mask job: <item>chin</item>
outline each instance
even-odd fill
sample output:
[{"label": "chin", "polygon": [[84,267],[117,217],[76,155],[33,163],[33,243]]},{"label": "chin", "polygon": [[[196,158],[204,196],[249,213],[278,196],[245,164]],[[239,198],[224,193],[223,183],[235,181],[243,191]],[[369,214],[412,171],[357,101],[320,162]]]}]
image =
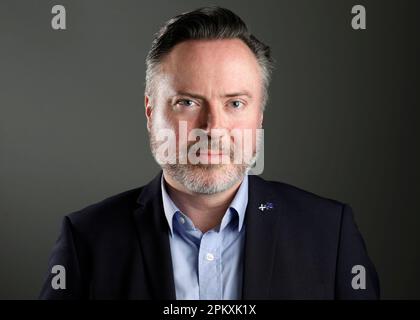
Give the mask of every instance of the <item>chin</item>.
[{"label": "chin", "polygon": [[206,194],[213,194],[227,190],[243,178],[245,172],[245,168],[233,165],[205,165],[201,164],[199,165],[189,165],[179,166],[175,169],[173,166],[170,171],[171,176],[190,191],[195,193]]}]

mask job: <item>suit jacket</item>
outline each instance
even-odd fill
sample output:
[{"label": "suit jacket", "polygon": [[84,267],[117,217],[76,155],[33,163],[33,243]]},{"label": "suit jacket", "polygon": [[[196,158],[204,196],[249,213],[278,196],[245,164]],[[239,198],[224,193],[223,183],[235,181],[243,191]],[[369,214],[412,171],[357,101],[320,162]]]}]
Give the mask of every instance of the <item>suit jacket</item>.
[{"label": "suit jacket", "polygon": [[[249,196],[245,219],[246,226],[242,299],[379,299],[379,283],[376,271],[369,257],[362,237],[353,219],[352,210],[348,205],[316,195],[284,183],[267,181],[257,176],[249,176]],[[40,299],[176,299],[167,225],[163,209],[160,180],[162,171],[146,186],[123,192],[64,217],[61,232],[50,257],[48,273],[40,295]],[[360,264],[365,270],[365,289],[354,289],[352,285],[353,276],[352,267]],[[57,274],[51,272],[53,265],[65,266],[65,289],[54,289],[51,284]],[[270,208],[261,211],[260,206],[271,202]]]}]

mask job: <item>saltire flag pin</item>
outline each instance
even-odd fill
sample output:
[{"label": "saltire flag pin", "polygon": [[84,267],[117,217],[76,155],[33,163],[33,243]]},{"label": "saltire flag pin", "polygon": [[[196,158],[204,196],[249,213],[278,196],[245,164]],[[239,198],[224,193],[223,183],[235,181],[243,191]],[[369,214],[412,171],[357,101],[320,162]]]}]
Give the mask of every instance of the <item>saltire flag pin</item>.
[{"label": "saltire flag pin", "polygon": [[264,212],[266,210],[270,210],[274,208],[274,207],[273,203],[269,202],[268,202],[264,204],[259,204],[261,205],[257,208],[261,211]]}]

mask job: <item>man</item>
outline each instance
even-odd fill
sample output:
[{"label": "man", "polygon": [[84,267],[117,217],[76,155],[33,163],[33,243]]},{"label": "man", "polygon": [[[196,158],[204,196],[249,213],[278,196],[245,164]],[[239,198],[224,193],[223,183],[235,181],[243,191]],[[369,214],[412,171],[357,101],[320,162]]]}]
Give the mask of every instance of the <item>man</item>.
[{"label": "man", "polygon": [[[262,142],[261,131],[272,62],[269,48],[251,35],[243,21],[231,11],[221,8],[202,8],[179,16],[168,21],[156,36],[147,58],[145,109],[152,153],[163,170],[148,185],[116,195],[64,217],[61,234],[50,258],[49,272],[40,296],[44,299],[357,299],[374,299],[379,297],[379,284],[375,269],[369,258],[362,238],[353,220],[352,210],[348,205],[324,198],[283,183],[266,181],[259,177],[248,174],[257,161]],[[244,134],[248,129],[252,138],[234,136],[233,131]],[[244,147],[250,147],[252,152],[247,154]]]}]

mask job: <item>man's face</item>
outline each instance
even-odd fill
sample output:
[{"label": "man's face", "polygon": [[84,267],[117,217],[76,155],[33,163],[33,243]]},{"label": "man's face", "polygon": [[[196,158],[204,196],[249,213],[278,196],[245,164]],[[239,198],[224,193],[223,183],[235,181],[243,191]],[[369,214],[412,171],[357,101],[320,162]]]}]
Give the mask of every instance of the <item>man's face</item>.
[{"label": "man's face", "polygon": [[[199,150],[196,154],[201,163],[190,164],[189,158],[187,164],[160,164],[165,172],[193,192],[210,194],[226,190],[242,179],[249,167],[249,163],[233,164],[233,139],[227,135],[233,130],[252,132],[252,139],[244,139],[243,144],[251,144],[252,154],[255,158],[256,146],[256,129],[261,128],[263,116],[261,103],[263,94],[261,69],[252,51],[240,39],[225,39],[221,40],[190,40],[179,43],[162,59],[160,72],[155,76],[153,96],[145,96],[146,111],[152,151],[155,157],[159,144],[156,137],[160,129],[172,129],[177,139],[176,152],[177,161],[182,150],[189,150],[196,141],[184,141],[180,123],[185,124],[187,135],[194,129],[206,134],[207,150]],[[226,153],[231,159],[230,163],[221,163],[221,156],[216,153]],[[225,134],[213,134],[214,129],[222,129]],[[227,150],[225,142],[230,140],[231,144]]]}]

